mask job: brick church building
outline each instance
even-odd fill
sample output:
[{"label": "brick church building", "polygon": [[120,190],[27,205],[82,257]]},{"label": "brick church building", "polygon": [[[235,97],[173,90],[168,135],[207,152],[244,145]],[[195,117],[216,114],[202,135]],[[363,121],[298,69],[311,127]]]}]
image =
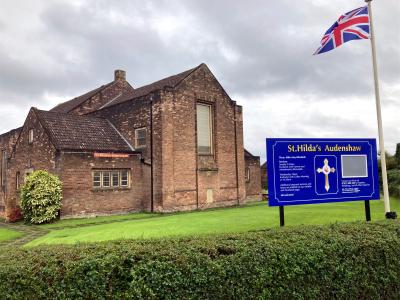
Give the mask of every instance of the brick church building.
[{"label": "brick church building", "polygon": [[201,64],[195,68],[138,88],[132,87],[126,80],[124,71],[117,70],[113,81],[83,95],[61,104],[48,111],[31,108],[22,127],[0,135],[0,214],[8,218],[18,210],[18,190],[27,175],[37,169],[47,170],[60,178],[63,184],[63,197],[60,218],[99,215],[137,211],[150,211],[165,212],[200,209],[241,204],[250,199],[259,199],[261,191],[259,157],[252,155],[244,149],[242,107],[232,100],[205,64]]}]

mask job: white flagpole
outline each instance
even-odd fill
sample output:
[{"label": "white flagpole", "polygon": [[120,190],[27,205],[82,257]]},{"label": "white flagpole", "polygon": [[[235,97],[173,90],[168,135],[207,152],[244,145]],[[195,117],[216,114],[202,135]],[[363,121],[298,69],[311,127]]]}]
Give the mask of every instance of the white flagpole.
[{"label": "white flagpole", "polygon": [[390,212],[390,205],[388,185],[387,175],[386,160],[385,152],[383,131],[382,120],[380,97],[379,85],[378,76],[376,54],[375,40],[374,31],[372,14],[371,5],[371,0],[365,0],[368,4],[368,8],[370,24],[370,35],[372,54],[374,81],[375,90],[376,106],[378,126],[379,141],[380,151],[381,165],[382,173],[383,189],[384,201],[385,213]]}]

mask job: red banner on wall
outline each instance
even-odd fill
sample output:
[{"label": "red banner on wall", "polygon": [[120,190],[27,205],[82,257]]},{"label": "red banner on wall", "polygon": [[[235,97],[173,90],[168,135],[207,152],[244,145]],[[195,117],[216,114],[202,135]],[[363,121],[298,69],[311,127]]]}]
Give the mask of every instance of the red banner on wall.
[{"label": "red banner on wall", "polygon": [[103,153],[95,152],[94,155],[95,158],[128,158],[129,156],[129,154],[123,153]]}]

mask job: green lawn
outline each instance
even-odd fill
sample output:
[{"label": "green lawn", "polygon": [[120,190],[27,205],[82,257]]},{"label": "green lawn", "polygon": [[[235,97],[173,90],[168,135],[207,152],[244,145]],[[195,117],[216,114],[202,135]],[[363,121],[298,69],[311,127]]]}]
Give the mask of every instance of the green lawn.
[{"label": "green lawn", "polygon": [[[54,224],[46,225],[47,229],[53,228],[52,232],[31,242],[27,246],[35,246],[41,244],[71,244],[79,242],[89,242],[122,239],[140,239],[169,237],[178,236],[199,235],[234,232],[243,232],[279,226],[279,212],[277,207],[270,207],[264,202],[249,204],[243,207],[238,207],[164,215],[158,214],[134,214],[122,216],[98,218],[103,222],[109,219],[110,223],[79,227],[80,223],[88,223],[90,219],[65,220]],[[364,202],[348,202],[346,203],[336,203],[285,207],[285,221],[288,226],[307,224],[325,224],[339,222],[350,222],[360,220],[365,220],[364,207]],[[379,220],[384,219],[383,201],[371,201],[372,220]],[[400,201],[392,198],[391,202],[392,210],[399,211]],[[56,230],[55,225],[62,224],[76,227]],[[131,218],[126,220],[121,218]]]},{"label": "green lawn", "polygon": [[53,223],[46,224],[40,225],[40,228],[53,229],[58,229],[66,227],[73,227],[83,225],[95,225],[101,223],[108,223],[121,221],[134,220],[145,218],[150,218],[158,216],[157,214],[153,214],[145,212],[141,213],[134,213],[121,215],[107,216],[102,216],[89,218],[67,219],[59,220]]},{"label": "green lawn", "polygon": [[0,242],[11,240],[19,237],[23,235],[23,233],[17,231],[4,228],[0,228]]}]

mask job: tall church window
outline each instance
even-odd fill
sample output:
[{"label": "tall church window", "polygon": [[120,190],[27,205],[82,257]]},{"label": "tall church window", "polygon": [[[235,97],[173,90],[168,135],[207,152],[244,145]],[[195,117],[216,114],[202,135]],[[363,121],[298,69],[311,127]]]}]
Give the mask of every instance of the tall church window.
[{"label": "tall church window", "polygon": [[248,166],[245,170],[245,178],[246,182],[250,182],[250,169]]},{"label": "tall church window", "polygon": [[18,190],[20,186],[20,172],[18,172],[20,171],[16,172],[16,189],[18,192]]},{"label": "tall church window", "polygon": [[140,148],[146,147],[146,128],[139,128],[135,130],[135,148],[139,149]]},{"label": "tall church window", "polygon": [[198,103],[197,106],[197,145],[199,154],[212,154],[213,150],[212,144],[213,136],[212,138],[213,132],[212,128],[213,126],[212,117],[213,113],[212,110],[212,106],[206,104]]},{"label": "tall church window", "polygon": [[3,188],[6,184],[6,178],[7,160],[7,152],[6,150],[2,150],[1,155],[1,186],[3,186]]},{"label": "tall church window", "polygon": [[34,136],[34,132],[33,129],[30,129],[28,133],[28,141],[30,144],[33,143]]}]

